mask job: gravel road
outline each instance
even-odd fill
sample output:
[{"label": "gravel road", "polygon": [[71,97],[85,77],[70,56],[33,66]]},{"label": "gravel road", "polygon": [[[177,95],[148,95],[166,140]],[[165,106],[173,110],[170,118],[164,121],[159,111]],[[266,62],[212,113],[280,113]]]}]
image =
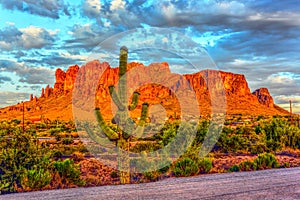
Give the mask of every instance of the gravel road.
[{"label": "gravel road", "polygon": [[300,199],[300,168],[291,168],[287,169],[277,169],[261,171],[219,174],[205,175],[196,177],[182,178],[173,178],[167,179],[157,182],[142,184],[105,186],[89,188],[78,188],[62,190],[56,190],[14,194],[0,196],[0,199],[6,200],[11,199],[17,200],[24,199],[59,200],[64,199],[78,199],[82,200],[103,199],[170,199],[255,199]]}]

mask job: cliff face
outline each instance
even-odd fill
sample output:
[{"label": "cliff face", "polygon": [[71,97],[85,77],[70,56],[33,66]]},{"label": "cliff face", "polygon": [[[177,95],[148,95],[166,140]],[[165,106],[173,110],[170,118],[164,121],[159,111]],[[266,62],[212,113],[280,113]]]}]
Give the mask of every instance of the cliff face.
[{"label": "cliff face", "polygon": [[268,107],[269,107],[273,108],[274,106],[274,102],[272,97],[269,92],[267,88],[262,88],[255,90],[252,94],[256,96],[259,102],[260,103]]},{"label": "cliff face", "polygon": [[[200,114],[210,114],[213,106],[217,113],[225,110],[222,106],[225,106],[226,112],[230,114],[279,114],[285,112],[275,107],[271,96],[262,89],[259,96],[255,93],[251,93],[244,75],[236,74],[214,70],[206,70],[193,74],[180,75],[172,74],[167,63],[154,63],[146,67],[139,63],[129,63],[127,76],[128,100],[130,104],[132,92],[137,91],[141,94],[139,103],[136,110],[130,114],[138,116],[142,102],[147,102],[151,105],[161,104],[165,109],[167,114],[171,115],[175,113],[180,114],[182,108],[178,99],[180,95],[187,97],[182,103],[186,105],[193,104],[187,100],[192,99],[194,94],[198,101]],[[76,95],[86,100],[80,104],[84,107],[85,104],[100,107],[101,111],[107,115],[112,116],[111,108],[116,109],[113,104],[109,93],[108,86],[113,85],[117,87],[118,81],[118,68],[111,68],[108,63],[101,63],[95,61],[82,67],[77,78],[78,84],[74,87],[81,87]],[[98,82],[85,80],[99,80]],[[96,102],[91,99],[95,96]],[[191,88],[194,93],[189,92]]]},{"label": "cliff face", "polygon": [[[197,111],[202,115],[210,115],[213,108],[218,112],[224,112],[225,108],[227,114],[286,114],[286,111],[275,105],[273,99],[270,95],[268,89],[264,88],[259,89],[251,93],[244,75],[236,74],[213,70],[205,70],[194,74],[178,75],[171,72],[167,63],[154,63],[146,67],[142,64],[134,62],[128,64],[127,81],[127,90],[128,103],[130,103],[133,92],[137,90],[140,94],[137,109],[130,112],[132,117],[139,116],[142,103],[147,102],[154,107],[159,104],[163,107],[167,116],[174,115],[175,112],[178,117],[182,110],[186,108]],[[65,73],[62,69],[57,69],[55,75],[56,80],[53,89],[49,86],[42,90],[41,98],[30,96],[30,101],[26,103],[28,112],[40,112],[36,115],[52,115],[55,120],[58,116],[64,119],[72,119],[72,103],[87,110],[92,110],[96,106],[100,107],[102,113],[108,118],[112,117],[116,108],[112,101],[109,93],[108,86],[115,85],[117,90],[119,68],[111,68],[107,62],[92,61],[81,67],[77,65],[71,66]],[[20,106],[10,107],[10,110],[17,112]],[[193,104],[192,98],[197,99],[198,105]]]},{"label": "cliff face", "polygon": [[54,92],[57,96],[58,95],[62,94],[62,92],[64,88],[64,82],[66,78],[66,73],[62,70],[59,68],[56,71],[55,75],[56,79],[56,81],[54,85]]}]

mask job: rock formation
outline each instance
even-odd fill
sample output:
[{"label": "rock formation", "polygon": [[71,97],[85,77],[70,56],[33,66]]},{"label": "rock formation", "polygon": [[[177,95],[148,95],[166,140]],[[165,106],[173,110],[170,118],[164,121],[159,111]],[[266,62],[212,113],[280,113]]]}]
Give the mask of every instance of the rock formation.
[{"label": "rock formation", "polygon": [[30,94],[30,101],[33,101],[34,97],[33,98],[33,94]]},{"label": "rock formation", "polygon": [[[214,70],[204,70],[193,74],[179,75],[171,72],[168,63],[154,63],[147,66],[136,62],[128,63],[128,77],[127,81],[128,89],[128,99],[131,99],[134,91],[140,92],[139,103],[134,111],[130,111],[132,116],[139,116],[141,108],[143,102],[149,102],[151,111],[151,105],[161,105],[166,111],[167,116],[175,114],[179,116],[183,105],[179,105],[178,93],[189,98],[195,95],[199,105],[200,115],[211,115],[212,100],[217,101],[214,106],[222,109],[222,105],[225,105],[227,114],[267,114],[271,115],[278,114],[287,114],[287,112],[275,104],[267,88],[262,88],[251,93],[244,75]],[[45,115],[50,118],[72,119],[72,101],[76,103],[79,107],[86,107],[94,108],[96,102],[105,116],[112,117],[112,109],[116,109],[112,102],[108,87],[112,85],[118,86],[118,79],[119,68],[111,68],[107,62],[100,62],[96,60],[79,67],[78,65],[70,66],[66,72],[57,68],[55,75],[56,80],[53,89],[48,85],[42,89],[41,98],[34,97],[31,94],[27,107],[32,108],[29,112],[37,112],[37,115]],[[10,115],[14,117],[20,114],[18,106],[10,106],[9,109],[0,112],[3,113],[10,111],[15,114]],[[182,103],[188,107],[191,103],[187,100]],[[157,80],[163,80],[163,84],[157,84]],[[198,110],[192,106],[190,109]],[[191,88],[193,92],[188,92]]]},{"label": "rock formation", "polygon": [[64,84],[64,94],[66,94],[72,91],[74,86],[74,84],[77,74],[79,70],[79,66],[77,65],[69,67],[67,71],[66,70],[66,74]]},{"label": "rock formation", "polygon": [[56,71],[55,75],[56,81],[54,85],[54,93],[55,95],[59,95],[63,94],[64,88],[64,84],[66,77],[66,73],[64,71],[59,68]]},{"label": "rock formation", "polygon": [[267,88],[262,88],[255,90],[253,93],[253,95],[255,95],[260,103],[268,107],[269,107],[273,108],[274,106],[274,102],[272,97],[269,92]]},{"label": "rock formation", "polygon": [[53,89],[49,87],[51,86],[47,85],[45,91],[45,97],[48,98],[52,93]]}]

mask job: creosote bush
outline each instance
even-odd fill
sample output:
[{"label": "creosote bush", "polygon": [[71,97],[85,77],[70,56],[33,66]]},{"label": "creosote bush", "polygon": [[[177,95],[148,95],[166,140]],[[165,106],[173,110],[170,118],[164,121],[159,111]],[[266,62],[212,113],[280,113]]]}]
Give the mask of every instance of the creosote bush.
[{"label": "creosote bush", "polygon": [[205,173],[209,173],[212,168],[213,168],[213,164],[211,160],[212,159],[206,158],[201,159],[199,160],[199,164],[197,165],[199,165],[199,169],[200,173],[204,174]]},{"label": "creosote bush", "polygon": [[265,153],[263,154],[259,154],[257,158],[254,161],[254,163],[256,167],[256,169],[265,169],[276,168],[280,165],[279,164],[275,156],[276,155],[274,155],[270,153]]},{"label": "creosote bush", "polygon": [[84,181],[80,179],[80,166],[76,164],[74,164],[74,161],[70,159],[66,159],[62,161],[59,160],[54,163],[54,172],[58,172],[62,180],[62,183],[67,184],[72,184],[81,186],[84,185]]},{"label": "creosote bush", "polygon": [[228,170],[229,172],[248,171],[253,171],[258,170],[275,168],[279,167],[279,164],[275,156],[276,155],[274,155],[270,153],[262,153],[264,154],[259,154],[257,158],[255,158],[253,162],[251,161],[246,161],[242,162],[238,165],[234,165]]},{"label": "creosote bush", "polygon": [[196,162],[193,160],[189,158],[184,158],[175,163],[173,170],[175,176],[178,177],[185,177],[194,175],[198,174],[199,170],[199,168]]}]

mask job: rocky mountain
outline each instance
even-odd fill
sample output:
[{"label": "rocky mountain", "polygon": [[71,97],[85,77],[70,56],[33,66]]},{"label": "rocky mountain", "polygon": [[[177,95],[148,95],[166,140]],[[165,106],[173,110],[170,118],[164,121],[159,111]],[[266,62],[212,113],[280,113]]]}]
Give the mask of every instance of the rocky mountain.
[{"label": "rocky mountain", "polygon": [[260,103],[268,107],[274,107],[274,102],[272,97],[269,92],[267,88],[261,88],[256,90],[251,94],[254,94],[257,98],[259,102]]},{"label": "rocky mountain", "polygon": [[[263,114],[267,115],[282,114],[289,113],[275,104],[267,88],[260,88],[251,93],[244,75],[214,70],[205,70],[197,73],[182,75],[171,73],[168,63],[155,63],[145,66],[140,63],[133,62],[128,64],[126,76],[128,104],[131,103],[133,92],[137,92],[140,94],[138,104],[135,110],[129,112],[133,118],[137,118],[140,114],[142,103],[146,102],[150,104],[150,111],[149,115],[157,115],[164,111],[167,117],[179,116],[184,112],[196,111],[192,114],[199,115],[208,115],[221,112],[229,114],[241,114],[254,115]],[[25,115],[28,117],[38,117],[43,116],[50,119],[73,120],[73,112],[89,111],[99,106],[104,117],[108,119],[112,117],[116,107],[112,102],[108,87],[114,85],[118,92],[119,68],[113,68],[106,62],[101,63],[96,60],[79,67],[78,65],[70,66],[66,72],[57,68],[55,75],[56,80],[53,88],[49,86],[43,88],[40,97],[35,97],[30,94],[30,101],[25,102]],[[23,105],[20,104],[0,109],[0,118],[20,118],[23,110]],[[72,109],[72,102],[74,106]]]}]

